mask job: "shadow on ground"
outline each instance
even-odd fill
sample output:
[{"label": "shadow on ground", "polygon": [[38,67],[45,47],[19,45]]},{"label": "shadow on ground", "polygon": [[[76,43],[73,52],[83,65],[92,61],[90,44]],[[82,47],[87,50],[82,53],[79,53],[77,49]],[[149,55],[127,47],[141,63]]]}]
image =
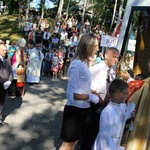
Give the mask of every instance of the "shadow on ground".
[{"label": "shadow on ground", "polygon": [[63,108],[65,103],[66,95],[65,93],[67,84],[67,80],[57,79],[42,78],[41,83],[39,84],[30,85],[26,84],[26,92],[24,98],[8,99],[6,100],[4,110],[4,114],[7,116],[6,121],[10,124],[5,126],[0,126],[0,140],[1,150],[56,150],[61,146],[60,133],[62,120]]}]

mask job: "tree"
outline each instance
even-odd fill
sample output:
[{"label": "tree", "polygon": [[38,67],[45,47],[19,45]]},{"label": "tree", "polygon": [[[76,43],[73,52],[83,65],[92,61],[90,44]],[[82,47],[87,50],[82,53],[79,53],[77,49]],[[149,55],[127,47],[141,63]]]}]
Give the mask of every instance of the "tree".
[{"label": "tree", "polygon": [[18,14],[19,2],[21,2],[21,0],[12,0],[14,1],[10,0],[6,0],[8,1],[5,1],[5,3],[7,7],[8,14]]},{"label": "tree", "polygon": [[68,0],[67,9],[66,8],[66,13],[65,22],[68,18],[68,14],[70,2],[72,0]]},{"label": "tree", "polygon": [[40,1],[41,11],[41,16],[40,20],[38,24],[38,28],[40,26],[44,16],[45,5],[45,1],[47,0],[42,0]]},{"label": "tree", "polygon": [[110,24],[109,32],[111,32],[114,21],[116,11],[117,5],[117,1],[119,0],[115,0],[115,3],[113,13],[111,21],[111,26]]},{"label": "tree", "polygon": [[30,0],[27,0],[26,13],[26,20],[28,20],[29,11],[30,9]]},{"label": "tree", "polygon": [[64,0],[59,0],[59,6],[57,11],[57,15],[56,18],[61,18],[62,14],[63,4],[64,4]]}]

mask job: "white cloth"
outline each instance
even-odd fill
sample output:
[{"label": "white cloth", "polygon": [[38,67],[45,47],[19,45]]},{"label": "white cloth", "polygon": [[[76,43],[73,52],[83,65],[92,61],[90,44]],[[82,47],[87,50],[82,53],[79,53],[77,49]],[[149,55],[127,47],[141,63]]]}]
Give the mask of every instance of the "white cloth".
[{"label": "white cloth", "polygon": [[134,79],[130,77],[131,78],[127,79],[127,83],[131,82],[129,81],[134,81]]},{"label": "white cloth", "polygon": [[10,86],[11,82],[12,81],[7,81],[3,84],[3,88],[6,89]]},{"label": "white cloth", "polygon": [[20,38],[18,41],[18,45],[21,47],[25,47],[26,43],[26,40],[24,38]]},{"label": "white cloth", "polygon": [[34,76],[30,73],[28,73],[27,76],[27,82],[32,83],[39,83],[40,81],[40,76]]},{"label": "white cloth", "polygon": [[64,40],[65,42],[65,37],[68,36],[68,33],[63,31],[60,33],[61,38],[60,36],[61,40]]},{"label": "white cloth", "polygon": [[75,37],[71,37],[70,40],[70,47],[73,47],[78,45],[78,41],[77,36],[73,36]]},{"label": "white cloth", "polygon": [[[91,89],[92,90],[96,91],[97,93],[101,93],[99,94],[103,101],[105,97],[108,90],[106,86],[107,72],[108,68],[109,69],[105,62],[106,61],[104,61],[100,63],[95,65],[90,68],[90,72],[92,76]],[[110,81],[112,81],[115,77],[116,75],[114,70],[112,69],[114,68],[110,68]]]},{"label": "white cloth", "polygon": [[75,100],[74,97],[74,93],[83,94],[88,94],[92,93],[90,91],[91,79],[91,75],[89,71],[89,69],[86,63],[81,61],[82,60],[73,60],[70,65],[68,71],[68,75],[69,79],[67,89],[67,93],[66,91],[67,96],[67,100],[66,105],[75,106],[75,107],[84,108],[88,108],[90,107],[90,103],[89,101],[81,100]]},{"label": "white cloth", "polygon": [[13,79],[17,79],[17,68],[19,64],[19,62],[15,62],[12,66]]},{"label": "white cloth", "polygon": [[59,33],[59,27],[55,27],[54,29],[54,33]]},{"label": "white cloth", "polygon": [[122,131],[124,124],[125,115],[126,111],[126,104],[117,104],[110,101],[108,105],[104,108],[101,114],[100,119],[99,132],[94,143],[92,150],[122,150],[125,148],[121,147],[120,146],[120,139]]},{"label": "white cloth", "polygon": [[41,51],[36,49],[37,48],[33,48],[30,53],[29,61],[27,65],[27,71],[26,69],[27,77],[27,82],[39,82],[40,79],[41,67],[44,56],[42,52]]}]

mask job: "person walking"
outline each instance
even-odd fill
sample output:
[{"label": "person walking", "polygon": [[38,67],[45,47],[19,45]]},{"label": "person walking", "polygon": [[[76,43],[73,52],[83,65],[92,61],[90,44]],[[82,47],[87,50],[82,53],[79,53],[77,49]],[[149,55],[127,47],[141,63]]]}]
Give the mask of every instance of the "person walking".
[{"label": "person walking", "polygon": [[98,43],[97,39],[95,35],[91,33],[82,36],[78,46],[77,50],[69,67],[68,71],[68,75],[69,79],[66,93],[67,97],[66,105],[65,105],[64,109],[62,125],[61,134],[60,136],[63,141],[63,142],[59,150],[73,150],[76,144],[80,139],[82,135],[83,129],[86,125],[86,121],[89,111],[90,107],[90,103],[91,101],[96,104],[98,103],[102,103],[102,102],[98,95],[96,94],[91,93],[90,87],[91,85],[91,75],[89,70],[89,66],[90,57],[94,55],[97,51],[98,47]]},{"label": "person walking", "polygon": [[8,59],[6,55],[7,49],[6,45],[2,42],[0,42],[0,124],[5,124],[4,121],[5,117],[3,116],[2,111],[5,99],[6,99],[6,96],[7,90],[11,83],[12,79],[12,72],[10,59]]}]

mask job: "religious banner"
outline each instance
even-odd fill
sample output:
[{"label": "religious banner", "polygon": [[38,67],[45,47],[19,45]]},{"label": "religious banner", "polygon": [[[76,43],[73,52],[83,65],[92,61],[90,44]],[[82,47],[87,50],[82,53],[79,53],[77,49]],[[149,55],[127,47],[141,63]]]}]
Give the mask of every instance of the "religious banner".
[{"label": "religious banner", "polygon": [[108,47],[116,47],[118,38],[116,37],[109,36],[103,35],[102,34],[101,41],[101,45],[99,46]]}]

